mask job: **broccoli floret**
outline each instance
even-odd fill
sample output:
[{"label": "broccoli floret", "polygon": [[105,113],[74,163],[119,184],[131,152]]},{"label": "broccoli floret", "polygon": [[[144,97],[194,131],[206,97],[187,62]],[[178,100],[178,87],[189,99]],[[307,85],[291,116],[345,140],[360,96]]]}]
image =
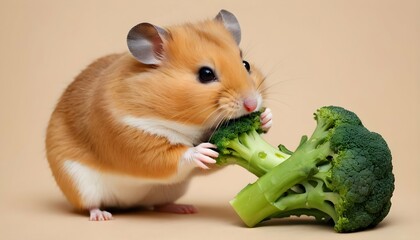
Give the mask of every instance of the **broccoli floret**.
[{"label": "broccoli floret", "polygon": [[[304,215],[315,216],[318,220],[334,222],[334,229],[338,232],[351,232],[358,231],[375,226],[388,214],[391,206],[391,199],[394,188],[394,176],[392,172],[391,153],[384,139],[378,134],[370,131],[364,127],[356,114],[340,107],[329,106],[320,108],[314,115],[318,125],[309,139],[305,138],[293,153],[281,160],[277,159],[271,168],[259,173],[260,178],[254,183],[247,186],[231,201],[231,205],[246,224],[251,227],[264,220],[272,218],[280,218],[295,215]],[[241,158],[239,154],[236,158]]]},{"label": "broccoli floret", "polygon": [[263,131],[261,127],[260,116],[262,112],[254,112],[250,114],[237,119],[233,119],[224,123],[214,132],[209,141],[217,146],[219,156],[216,160],[218,165],[235,164],[240,165],[257,176],[261,176],[271,169],[275,166],[287,159],[290,155],[274,147],[265,141],[260,135]]}]

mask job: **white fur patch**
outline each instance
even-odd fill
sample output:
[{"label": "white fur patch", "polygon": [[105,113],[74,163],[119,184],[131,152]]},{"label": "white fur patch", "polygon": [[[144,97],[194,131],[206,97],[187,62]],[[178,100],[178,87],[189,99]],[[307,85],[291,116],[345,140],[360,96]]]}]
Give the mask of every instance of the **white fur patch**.
[{"label": "white fur patch", "polygon": [[83,205],[87,207],[92,207],[97,208],[101,206],[126,207],[135,206],[153,206],[153,205],[173,202],[185,192],[188,181],[178,182],[173,181],[169,182],[149,179],[145,179],[108,173],[104,173],[84,165],[76,161],[70,160],[64,161],[64,168],[72,179],[81,197]]},{"label": "white fur patch", "polygon": [[121,122],[129,126],[131,126],[150,134],[167,138],[171,144],[183,144],[189,146],[199,143],[201,137],[205,129],[203,127],[199,126],[188,125],[172,121],[166,120],[148,118],[144,118],[131,116],[126,116],[121,119]]}]

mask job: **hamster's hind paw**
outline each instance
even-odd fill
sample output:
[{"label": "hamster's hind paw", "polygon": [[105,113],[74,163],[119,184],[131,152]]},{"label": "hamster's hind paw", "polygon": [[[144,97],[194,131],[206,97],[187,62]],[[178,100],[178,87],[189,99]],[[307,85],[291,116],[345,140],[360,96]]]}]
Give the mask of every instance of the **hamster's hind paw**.
[{"label": "hamster's hind paw", "polygon": [[103,211],[97,208],[95,208],[90,210],[90,221],[103,221],[112,220],[113,218],[112,214],[106,211]]},{"label": "hamster's hind paw", "polygon": [[180,204],[171,203],[167,204],[155,206],[154,207],[154,211],[158,212],[162,212],[180,214],[193,214],[198,212],[197,208],[196,208],[192,205]]}]

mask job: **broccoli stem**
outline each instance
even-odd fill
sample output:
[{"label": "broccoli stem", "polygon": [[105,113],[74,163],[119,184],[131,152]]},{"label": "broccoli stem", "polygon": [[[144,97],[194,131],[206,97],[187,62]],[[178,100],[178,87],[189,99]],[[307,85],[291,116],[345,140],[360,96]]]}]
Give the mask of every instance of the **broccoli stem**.
[{"label": "broccoli stem", "polygon": [[228,163],[234,163],[239,165],[256,175],[258,177],[260,177],[270,170],[290,157],[290,155],[279,150],[268,143],[255,131],[251,131],[246,133],[242,133],[237,139],[230,142],[228,146],[231,150],[233,150],[232,154],[234,157],[227,160]]},{"label": "broccoli stem", "polygon": [[[308,141],[300,145],[293,155],[277,166],[268,171],[255,182],[244,189],[230,202],[232,206],[248,227],[254,226],[261,221],[282,211],[283,206],[279,205],[275,202],[290,189],[296,185],[305,182],[318,172],[318,165],[326,161],[327,157],[331,155],[330,145],[329,142],[325,142],[325,130],[317,128],[314,133]],[[320,201],[309,204],[311,198],[303,198],[301,204],[310,205],[310,207],[324,212],[333,218],[336,218],[334,208],[324,201]]]},{"label": "broccoli stem", "polygon": [[313,180],[310,182],[306,181],[300,184],[304,187],[305,191],[301,193],[291,193],[277,201],[273,204],[278,208],[278,211],[272,216],[277,218],[300,214],[300,209],[315,209],[319,211],[313,211],[315,218],[320,218],[320,212],[323,213],[321,220],[325,219],[324,220],[331,218],[335,221],[337,221],[338,217],[336,212],[333,206],[338,200],[338,194],[331,192],[324,192],[323,188],[325,184],[320,180]]},{"label": "broccoli stem", "polygon": [[225,163],[228,164],[235,164],[240,166],[257,176],[261,176],[265,174],[266,172],[266,171],[259,167],[252,164],[244,159],[240,157],[237,157],[234,156],[230,157],[225,157]]}]

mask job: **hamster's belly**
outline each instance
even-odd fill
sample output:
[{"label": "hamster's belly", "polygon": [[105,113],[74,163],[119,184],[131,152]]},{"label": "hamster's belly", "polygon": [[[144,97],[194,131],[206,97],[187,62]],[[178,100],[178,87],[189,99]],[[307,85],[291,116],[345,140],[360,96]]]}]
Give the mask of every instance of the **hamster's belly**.
[{"label": "hamster's belly", "polygon": [[154,181],[150,179],[144,179],[135,177],[102,172],[73,160],[66,160],[64,163],[64,168],[66,172],[71,178],[84,206],[88,207],[121,207],[146,206],[151,206],[173,202],[185,193],[187,187],[188,181],[171,184]]}]

